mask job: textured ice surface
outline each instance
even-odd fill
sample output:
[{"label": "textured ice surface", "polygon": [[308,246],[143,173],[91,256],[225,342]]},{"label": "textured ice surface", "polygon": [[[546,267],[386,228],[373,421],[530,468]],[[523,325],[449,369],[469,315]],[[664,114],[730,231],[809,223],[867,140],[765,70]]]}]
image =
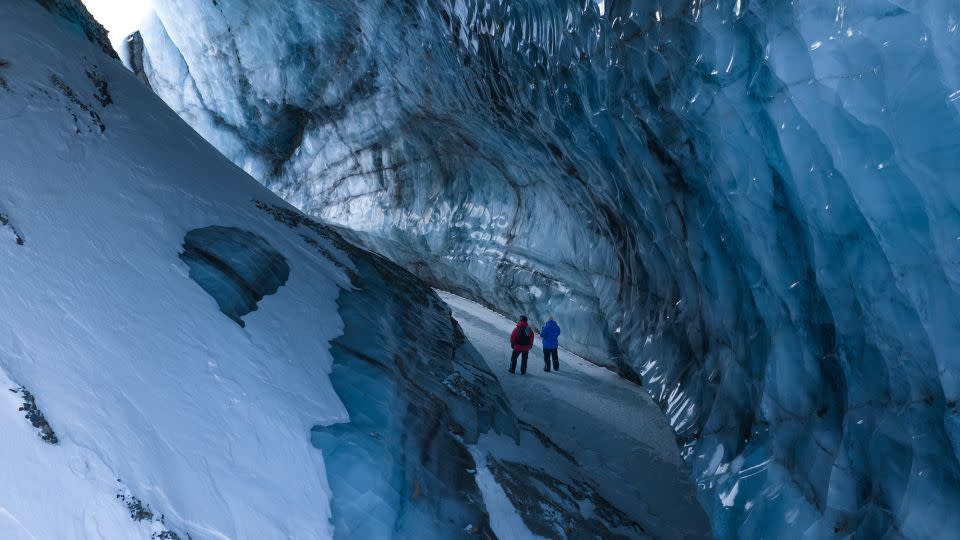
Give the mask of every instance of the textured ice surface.
[{"label": "textured ice surface", "polygon": [[332,519],[337,538],[453,538],[463,535],[464,529],[480,535],[489,533],[487,512],[481,500],[474,477],[476,466],[465,444],[476,442],[480,434],[492,431],[514,439],[519,429],[501,388],[476,351],[468,345],[445,303],[415,276],[384,259],[350,245],[329,229],[290,209],[258,202],[257,206],[291,228],[319,253],[344,252],[352,287],[342,292],[337,301],[344,324],[344,332],[333,341],[331,350],[334,360],[331,381],[350,417],[350,423],[317,426],[312,429],[312,442],[325,456],[332,494]]},{"label": "textured ice surface", "polygon": [[184,238],[183,251],[179,256],[190,268],[190,277],[215,299],[222,312],[243,327],[242,316],[257,309],[257,303],[265,296],[275,293],[289,278],[290,268],[282,254],[273,249],[265,239],[251,232],[232,227],[211,226],[189,231]]},{"label": "textured ice surface", "polygon": [[719,537],[816,537],[952,537],[960,528],[958,351],[960,347],[960,158],[960,5],[952,1],[826,1],[783,2],[610,0],[601,14],[589,1],[440,0],[401,2],[199,2],[159,0],[156,18],[143,29],[144,52],[138,60],[151,86],[204,136],[232,159],[298,207],[359,232],[356,237],[440,286],[506,311],[523,309],[537,322],[552,311],[564,327],[565,342],[583,355],[641,379],[663,408],[679,437]]}]

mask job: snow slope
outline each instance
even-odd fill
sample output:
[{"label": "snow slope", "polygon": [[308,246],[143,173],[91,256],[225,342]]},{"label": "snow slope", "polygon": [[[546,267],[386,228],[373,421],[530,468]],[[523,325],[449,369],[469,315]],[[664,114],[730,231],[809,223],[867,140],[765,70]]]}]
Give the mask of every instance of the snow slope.
[{"label": "snow slope", "polygon": [[[342,332],[336,302],[340,286],[349,286],[344,271],[288,227],[255,206],[253,198],[284,204],[212,149],[121,66],[69,25],[55,18],[31,0],[0,2],[0,244],[0,377],[5,388],[27,387],[60,442],[53,446],[42,441],[15,407],[18,398],[0,400],[0,422],[5,432],[0,495],[0,535],[4,538],[137,538],[164,531],[201,538],[325,538],[331,536],[329,494],[322,454],[310,444],[310,427],[344,421],[347,414],[327,379],[332,362],[328,342]],[[253,231],[284,256],[291,269],[289,280],[238,324],[220,312],[214,299],[192,280],[178,256],[187,231],[213,225]],[[151,519],[136,501],[153,510]]]},{"label": "snow slope", "polygon": [[[543,372],[542,349],[538,345],[532,350],[526,375],[509,375],[509,338],[514,322],[473,302],[446,292],[440,292],[441,297],[448,303],[467,337],[485,359],[505,390],[513,409],[521,421],[534,426],[573,457],[583,473],[591,479],[605,498],[640,521],[653,537],[674,538],[710,537],[710,530],[706,515],[697,501],[695,486],[690,483],[671,428],[657,406],[642,388],[565,350],[560,350],[560,372]],[[494,441],[481,441],[481,446]]]}]

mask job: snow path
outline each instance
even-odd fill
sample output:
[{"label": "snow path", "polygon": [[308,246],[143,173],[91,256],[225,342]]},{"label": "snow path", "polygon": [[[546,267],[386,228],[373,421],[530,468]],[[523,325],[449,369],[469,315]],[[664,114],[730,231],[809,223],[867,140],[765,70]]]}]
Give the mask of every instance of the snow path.
[{"label": "snow path", "polygon": [[514,322],[473,302],[443,291],[436,291],[449,306],[467,337],[484,358],[504,389],[517,416],[523,421],[533,425],[574,456],[587,475],[595,480],[602,494],[625,511],[639,519],[648,530],[672,538],[710,536],[709,522],[696,499],[696,491],[680,458],[674,435],[661,411],[642,388],[563,349],[559,350],[560,372],[545,373],[539,338],[531,353],[526,376],[509,374],[509,338]]}]

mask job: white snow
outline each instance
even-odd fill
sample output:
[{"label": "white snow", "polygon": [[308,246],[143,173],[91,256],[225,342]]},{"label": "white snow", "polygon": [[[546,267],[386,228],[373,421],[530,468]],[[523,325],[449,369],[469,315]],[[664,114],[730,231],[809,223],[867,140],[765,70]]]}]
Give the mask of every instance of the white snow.
[{"label": "white snow", "polygon": [[[560,372],[545,373],[539,340],[531,353],[526,375],[508,373],[510,352],[509,338],[514,322],[473,302],[443,291],[437,291],[450,307],[469,340],[485,359],[498,378],[519,418],[534,426],[575,457],[585,475],[594,481],[601,495],[639,521],[647,530],[661,533],[653,535],[682,538],[709,535],[709,525],[696,497],[695,489],[681,460],[675,437],[663,414],[642,388],[563,349],[559,350]],[[491,444],[493,437],[485,436],[479,444]]]},{"label": "white snow", "polygon": [[[52,446],[42,442],[17,407],[15,394],[0,399],[0,460],[0,538],[148,538],[157,524],[133,522],[116,493],[127,488],[165,520],[170,530],[195,538],[330,538],[329,492],[321,453],[310,445],[309,431],[312,425],[346,421],[346,412],[329,383],[329,342],[342,331],[335,301],[340,287],[348,284],[342,272],[302,241],[298,234],[253,206],[252,199],[284,204],[217,153],[118,63],[32,1],[0,2],[0,8],[0,112],[0,209],[26,241],[21,247],[5,234],[0,235],[0,387],[22,385],[31,391],[62,443]],[[232,226],[256,232],[286,257],[291,269],[289,281],[245,318],[243,329],[220,312],[214,300],[192,280],[178,256],[185,232],[209,225]],[[108,82],[113,104],[100,105],[90,73],[99,73]],[[92,113],[99,115],[106,130],[101,133]]]},{"label": "white snow", "polygon": [[[18,394],[6,391],[20,386],[0,370],[0,430],[4,435],[0,448],[0,486],[4,487],[0,492],[0,538],[7,540],[89,538],[102,538],[108,532],[116,538],[149,538],[150,530],[147,524],[133,522],[126,513],[124,506],[116,500],[115,493],[120,487],[100,458],[88,449],[66,442],[59,446],[52,446],[42,441],[18,409],[23,403]],[[33,519],[34,515],[43,513],[46,508],[50,513],[48,520]],[[69,515],[58,514],[62,508],[73,508]]]}]

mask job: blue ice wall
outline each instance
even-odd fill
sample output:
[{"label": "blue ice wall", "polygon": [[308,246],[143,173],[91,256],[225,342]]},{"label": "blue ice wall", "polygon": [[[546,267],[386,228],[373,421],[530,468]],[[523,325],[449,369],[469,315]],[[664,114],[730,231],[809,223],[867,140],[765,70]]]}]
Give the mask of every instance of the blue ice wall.
[{"label": "blue ice wall", "polygon": [[331,501],[333,524],[338,538],[389,538],[409,496],[405,491],[409,488],[394,451],[401,445],[403,426],[396,424],[394,411],[403,406],[396,397],[396,388],[388,376],[375,366],[339,351],[341,358],[334,363],[331,380],[350,417],[350,423],[312,428],[311,437],[314,446],[322,450],[329,483],[334,495]]},{"label": "blue ice wall", "polygon": [[405,265],[422,278],[505,311],[527,311],[536,322],[552,311],[564,327],[565,344],[642,382],[674,425],[719,537],[952,538],[960,529],[958,389],[960,241],[960,4],[954,1],[606,0],[603,15],[592,1],[432,0],[351,3],[324,1],[202,3],[158,0],[158,17],[146,26],[138,62],[152,87],[225,154],[305,211],[355,230],[355,238]]},{"label": "blue ice wall", "polygon": [[257,309],[257,303],[265,296],[276,293],[289,277],[290,269],[284,257],[270,246],[266,240],[251,232],[232,227],[212,226],[189,231],[185,236],[180,259],[190,268],[189,276],[215,299],[221,311],[241,326],[246,326],[241,317]]},{"label": "blue ice wall", "polygon": [[492,537],[488,514],[475,479],[476,464],[467,447],[488,431],[515,438],[520,434],[517,421],[500,386],[475,349],[465,339],[449,308],[431,289],[408,272],[380,256],[350,245],[331,229],[291,210],[257,201],[256,206],[299,233],[306,246],[337,262],[350,278],[352,286],[338,296],[338,311],[344,325],[343,333],[330,344],[334,362],[331,381],[350,418],[347,423],[312,428],[312,444],[321,449],[332,494],[331,507],[335,536],[339,539]]}]

